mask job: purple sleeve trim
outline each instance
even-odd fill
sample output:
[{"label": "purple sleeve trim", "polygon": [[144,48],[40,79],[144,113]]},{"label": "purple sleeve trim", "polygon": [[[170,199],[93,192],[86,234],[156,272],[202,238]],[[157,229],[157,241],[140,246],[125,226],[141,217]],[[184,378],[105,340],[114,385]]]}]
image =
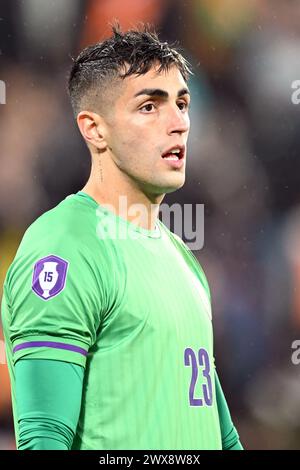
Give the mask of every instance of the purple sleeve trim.
[{"label": "purple sleeve trim", "polygon": [[32,342],[28,342],[22,343],[14,347],[13,352],[14,353],[20,350],[28,348],[39,347],[48,347],[57,349],[61,349],[75,352],[79,353],[85,356],[87,356],[88,352],[82,348],[74,345],[63,343],[48,341],[30,341]]}]

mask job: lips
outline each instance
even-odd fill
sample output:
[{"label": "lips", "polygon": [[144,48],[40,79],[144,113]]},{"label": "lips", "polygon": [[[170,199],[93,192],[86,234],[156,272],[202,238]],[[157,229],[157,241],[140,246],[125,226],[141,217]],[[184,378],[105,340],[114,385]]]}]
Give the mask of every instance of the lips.
[{"label": "lips", "polygon": [[162,158],[172,158],[175,160],[182,160],[180,159],[184,158],[185,150],[185,146],[181,145],[175,145],[171,147],[162,154]]}]

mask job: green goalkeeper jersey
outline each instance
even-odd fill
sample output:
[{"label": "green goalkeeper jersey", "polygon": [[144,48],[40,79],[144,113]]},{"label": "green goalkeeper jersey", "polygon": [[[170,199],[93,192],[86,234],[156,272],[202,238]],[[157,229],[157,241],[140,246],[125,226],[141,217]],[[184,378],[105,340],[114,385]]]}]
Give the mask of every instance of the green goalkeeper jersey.
[{"label": "green goalkeeper jersey", "polygon": [[201,267],[186,245],[159,220],[154,231],[146,230],[116,215],[81,190],[65,199],[53,209],[40,216],[27,230],[6,276],[2,304],[2,318],[11,386],[16,438],[18,442],[18,415],[16,402],[14,365],[21,358],[51,359],[75,363],[85,368],[80,416],[72,449],[222,449],[221,434],[215,393],[213,343],[209,287]]}]

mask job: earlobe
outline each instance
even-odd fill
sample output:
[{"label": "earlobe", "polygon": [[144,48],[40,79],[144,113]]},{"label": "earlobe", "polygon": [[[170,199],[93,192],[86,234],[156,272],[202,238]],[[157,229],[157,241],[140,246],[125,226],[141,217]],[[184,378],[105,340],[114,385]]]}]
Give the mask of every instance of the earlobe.
[{"label": "earlobe", "polygon": [[103,124],[98,124],[97,128],[96,126],[97,138],[97,142],[98,144],[97,148],[100,150],[105,150],[103,149],[107,148],[106,135],[105,128]]}]

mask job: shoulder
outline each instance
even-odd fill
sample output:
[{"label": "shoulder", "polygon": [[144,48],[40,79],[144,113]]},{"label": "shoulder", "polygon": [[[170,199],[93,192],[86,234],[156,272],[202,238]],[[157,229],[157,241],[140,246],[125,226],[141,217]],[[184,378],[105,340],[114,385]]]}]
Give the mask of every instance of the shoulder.
[{"label": "shoulder", "polygon": [[101,241],[97,236],[96,232],[97,218],[95,209],[81,201],[76,195],[71,195],[62,201],[52,209],[46,212],[36,219],[27,229],[21,241],[14,259],[7,273],[6,281],[10,280],[10,285],[15,280],[22,277],[24,273],[28,272],[40,261],[56,261],[67,265],[71,262],[80,273],[81,271],[98,273],[98,265],[103,263],[105,256],[105,249],[101,249]]},{"label": "shoulder", "polygon": [[96,218],[95,211],[90,207],[78,200],[75,195],[70,195],[63,200],[56,206],[50,210],[44,213],[39,217],[29,226],[24,235],[21,244],[22,245],[29,241],[43,242],[44,239],[54,239],[58,238],[60,242],[64,241],[62,237],[67,237],[69,241],[73,239],[77,239],[84,233],[86,236],[89,232],[93,233],[93,229],[96,225]]}]

